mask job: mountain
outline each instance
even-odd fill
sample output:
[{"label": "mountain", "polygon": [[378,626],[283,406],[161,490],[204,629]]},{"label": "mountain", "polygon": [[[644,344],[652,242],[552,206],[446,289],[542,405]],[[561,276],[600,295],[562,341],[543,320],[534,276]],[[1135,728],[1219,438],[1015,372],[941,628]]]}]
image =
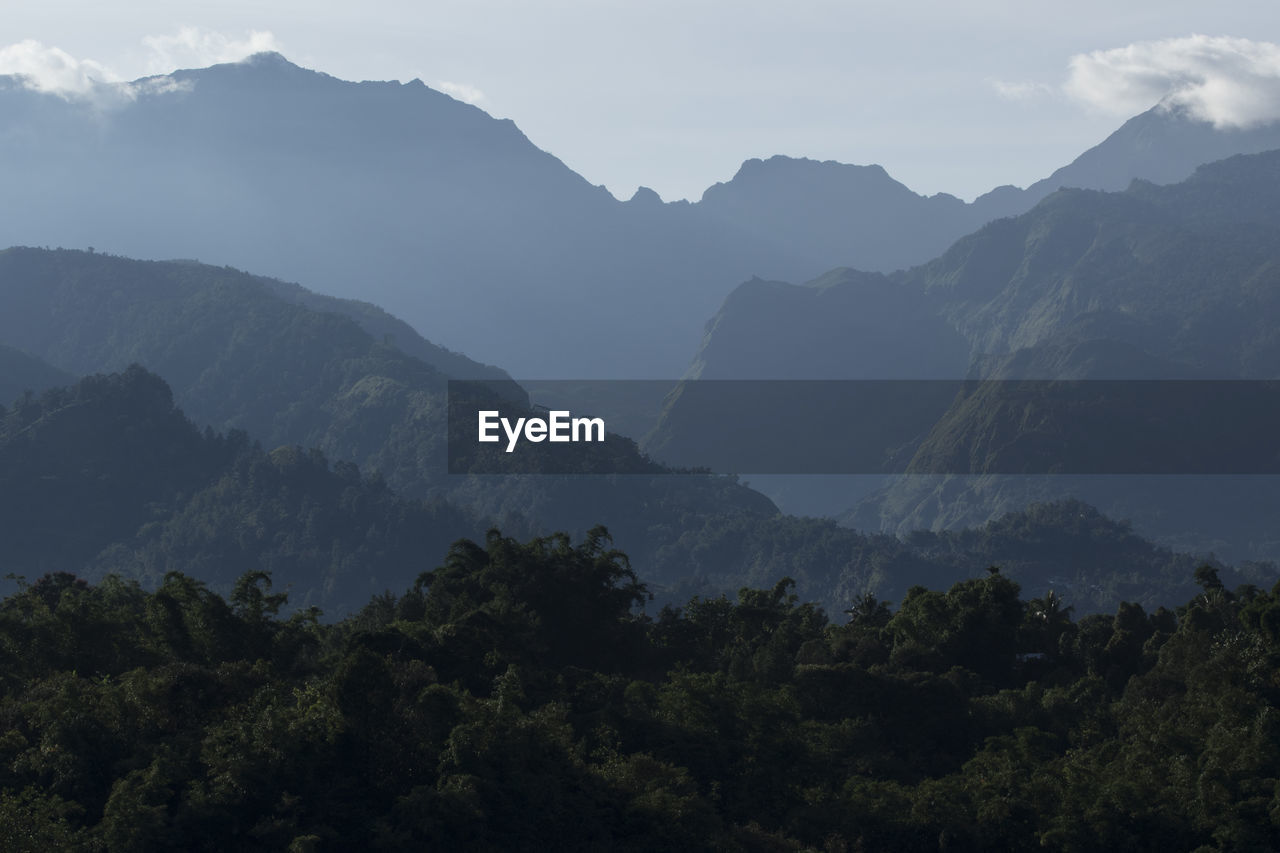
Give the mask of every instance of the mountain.
[{"label": "mountain", "polygon": [[699,339],[701,325],[737,283],[752,277],[803,281],[839,265],[886,272],[928,260],[955,239],[994,218],[1023,212],[1062,182],[1084,185],[1137,177],[1163,180],[1173,167],[1150,171],[1157,163],[1191,163],[1269,143],[1271,130],[1237,134],[1196,127],[1188,119],[1149,113],[1132,133],[1124,129],[1043,185],[1019,192],[1005,187],[969,205],[945,194],[922,198],[888,176],[882,168],[782,158],[746,162],[732,180],[709,188],[698,203],[664,204],[650,191],[621,203],[533,144],[516,126],[426,87],[420,82],[348,82],[291,64],[278,54],[261,54],[239,62],[106,86],[78,99],[31,91],[17,77],[0,78],[0,190],[8,202],[0,213],[0,245],[88,247],[144,259],[190,258],[308,284],[318,292],[377,304],[434,342],[533,378],[667,378],[680,375]]},{"label": "mountain", "polygon": [[[732,294],[712,321],[690,378],[930,378],[966,375],[991,379],[1225,380],[1280,377],[1280,343],[1274,320],[1280,313],[1280,230],[1280,151],[1231,158],[1201,167],[1184,182],[1164,186],[1138,181],[1122,192],[1071,190],[1054,193],[1025,215],[995,221],[958,242],[932,262],[887,277],[839,269],[805,286],[749,281]],[[922,527],[972,526],[1035,502],[1077,496],[1118,517],[1131,517],[1149,534],[1192,550],[1216,550],[1239,557],[1274,556],[1280,539],[1266,510],[1280,494],[1268,478],[1147,479],[921,475],[904,477],[845,517],[846,524],[904,532]],[[992,470],[1023,470],[1018,448],[1029,447],[997,413],[1024,404],[992,398],[1011,391],[992,384],[981,402],[958,402],[921,441],[918,452],[934,460],[952,455],[969,458],[976,447],[1004,449],[995,457],[982,453]],[[1217,417],[1249,420],[1251,411],[1219,408]],[[868,486],[860,481],[845,491],[851,505]],[[666,423],[680,423],[676,412],[667,412]],[[919,470],[938,470],[922,460]]]},{"label": "mountain", "polygon": [[[783,278],[809,279],[835,267],[849,266],[868,271],[890,272],[924,263],[944,251],[959,238],[993,220],[1021,214],[1061,187],[1123,191],[1134,179],[1160,184],[1178,183],[1191,175],[1197,166],[1238,154],[1255,153],[1280,148],[1280,122],[1245,130],[1216,128],[1179,110],[1157,106],[1133,118],[1107,138],[1066,165],[1024,189],[1002,186],[967,203],[945,193],[926,197],[913,192],[877,165],[860,166],[777,156],[747,161],[730,181],[709,187],[695,207],[699,212],[732,225],[765,242],[785,246],[800,253],[811,266]],[[769,270],[756,270],[759,276],[774,276]]]},{"label": "mountain", "polygon": [[65,571],[96,579],[111,571],[156,587],[168,572],[179,571],[225,591],[245,572],[269,571],[295,607],[319,606],[332,615],[349,612],[383,590],[405,588],[424,570],[423,555],[437,553],[461,535],[478,535],[485,526],[472,515],[442,501],[426,502],[397,498],[380,480],[363,477],[350,462],[331,466],[321,453],[283,446],[267,454],[242,432],[223,435],[197,429],[175,405],[167,384],[135,365],[120,373],[94,376],[19,402],[0,423],[0,516],[7,519],[0,536],[8,570],[32,580],[48,572]]},{"label": "mountain", "polygon": [[[989,226],[903,279],[903,284],[931,292],[941,313],[985,354],[973,367],[984,376],[1003,378],[1156,379],[1274,379],[1280,376],[1280,340],[1274,328],[1280,312],[1280,228],[1280,151],[1232,158],[1200,168],[1186,182],[1162,187],[1139,183],[1119,195],[1071,191],[1055,194],[1026,216]],[[1239,558],[1274,556],[1280,539],[1268,508],[1280,497],[1280,488],[1271,477],[950,477],[906,477],[846,517],[849,523],[904,530],[925,526],[969,525],[1033,501],[1074,495],[1112,514],[1129,517],[1162,541]],[[961,452],[981,444],[1011,453],[1018,443],[1006,427],[992,431],[991,416],[1003,402],[989,399],[982,405],[949,411],[924,444],[934,454],[940,445]],[[1225,401],[1212,411],[1212,418],[1250,423],[1259,413],[1234,409]]]},{"label": "mountain", "polygon": [[1280,349],[1273,318],[1280,315],[1280,290],[1274,284],[1280,204],[1280,151],[1234,157],[1201,167],[1184,182],[1163,187],[1140,180],[1121,193],[1066,189],[1050,196],[1025,215],[997,220],[959,240],[933,261],[888,275],[838,268],[801,286],[755,279],[738,286],[707,325],[702,346],[687,373],[690,378],[744,379],[803,378],[939,378],[964,376],[1070,378],[1087,359],[1089,378],[1274,378],[1280,370]]},{"label": "mountain", "polygon": [[1255,154],[1280,148],[1280,123],[1270,123],[1248,128],[1220,128],[1192,116],[1183,108],[1166,106],[1162,104],[1128,120],[1105,140],[1082,154],[1072,162],[1026,188],[1025,193],[1038,199],[1063,187],[1114,191],[1125,190],[1135,178],[1162,185],[1180,182],[1191,176],[1199,166],[1238,154]]},{"label": "mountain", "polygon": [[686,376],[690,379],[911,379],[964,377],[970,344],[941,318],[934,315],[922,291],[904,286],[882,274],[839,268],[802,286],[756,279],[738,286],[708,323],[701,346]]},{"label": "mountain", "polygon": [[564,529],[578,534],[605,523],[650,579],[679,578],[683,567],[661,558],[665,545],[684,530],[721,514],[766,518],[778,514],[770,500],[726,478],[668,475],[577,478],[572,474],[590,471],[643,472],[657,469],[626,440],[597,446],[582,445],[561,476],[542,474],[465,476],[448,474],[449,379],[440,367],[459,368],[514,413],[530,414],[526,392],[498,370],[463,359],[407,332],[402,323],[370,306],[318,297],[292,284],[192,262],[149,262],[72,250],[12,249],[0,252],[0,342],[36,354],[55,367],[74,375],[120,371],[136,363],[160,376],[171,387],[175,402],[195,423],[221,431],[242,430],[265,445],[316,448],[335,462],[354,463],[410,499],[444,498],[517,534],[535,535]]},{"label": "mountain", "polygon": [[[225,589],[247,570],[270,570],[297,606],[317,604],[334,614],[377,592],[407,584],[424,568],[419,558],[492,522],[533,535],[564,528],[577,534],[603,522],[632,555],[633,567],[668,602],[694,593],[713,595],[790,574],[805,595],[837,610],[872,586],[888,597],[901,596],[912,582],[947,584],[985,569],[984,557],[913,549],[893,537],[860,535],[826,520],[783,517],[767,499],[728,478],[701,476],[447,476],[444,472],[446,374],[361,329],[355,318],[304,307],[314,296],[282,282],[188,262],[144,262],[84,252],[13,249],[0,253],[0,340],[19,341],[65,371],[116,371],[20,400],[4,412],[0,435],[0,516],[18,522],[4,527],[8,570],[31,577],[59,569],[99,576],[113,570],[153,585],[175,569]],[[1110,591],[1078,597],[1108,608],[1120,596],[1176,601],[1189,572],[1138,568],[1118,557],[1101,561],[1088,583]],[[470,363],[487,387],[519,412],[521,389]],[[625,443],[609,448],[608,470],[646,470],[647,462]],[[1037,590],[1064,571],[1055,566],[1017,575]],[[321,301],[366,318],[372,309]],[[584,455],[580,470],[592,470],[601,460]]]},{"label": "mountain", "polygon": [[514,125],[415,82],[353,82],[297,67],[275,53],[242,61],[137,81],[112,97],[68,99],[26,91],[15,77],[0,86],[0,185],[8,202],[0,216],[0,244],[89,247],[141,258],[192,258],[303,282],[320,292],[377,303],[435,342],[518,368],[527,375],[574,376],[589,370],[635,375],[672,375],[688,354],[698,325],[732,284],[780,254],[684,209],[619,202],[531,143]]},{"label": "mountain", "polygon": [[[969,341],[975,353],[1008,354],[1067,336],[1075,340],[1112,339],[1130,343],[1150,356],[1174,362],[1189,374],[1221,378],[1273,378],[1280,374],[1280,348],[1273,319],[1280,315],[1280,291],[1275,284],[1280,203],[1280,152],[1230,158],[1201,168],[1184,183],[1161,187],[1141,182],[1122,193],[1067,191],[1054,194],[1025,216],[993,223],[959,242],[939,258],[897,278],[903,286],[924,292],[944,318]],[[1127,378],[1144,378],[1134,370]]]},{"label": "mountain", "polygon": [[[0,531],[7,569],[29,580],[50,572],[70,572],[93,580],[114,573],[156,589],[175,571],[225,593],[246,573],[269,572],[277,588],[288,591],[291,608],[321,607],[330,617],[350,613],[372,595],[411,586],[439,550],[460,537],[478,537],[485,520],[444,500],[422,501],[396,496],[380,477],[362,476],[356,466],[290,445],[266,452],[242,432],[201,431],[176,407],[170,389],[160,378],[135,365],[120,373],[87,377],[68,387],[25,398],[0,420],[0,515],[9,521]],[[918,534],[908,539],[860,534],[823,520],[727,513],[686,518],[679,536],[665,542],[665,561],[684,570],[655,577],[666,600],[689,592],[714,593],[786,574],[829,609],[860,598],[868,590],[897,601],[914,583],[948,584],[979,575],[996,560],[1029,591],[1059,590],[1083,611],[1112,608],[1123,598],[1150,605],[1177,600],[1189,591],[1193,559],[1154,546],[1081,504],[1037,507],[980,529],[942,534]],[[1216,563],[1231,581],[1267,579],[1275,567],[1245,567],[1239,575]]]},{"label": "mountain", "polygon": [[[492,379],[518,400],[524,393],[499,370],[463,360],[414,336],[400,335],[395,346],[361,328],[401,328],[372,307],[314,297],[294,287],[233,270],[183,262],[145,262],[84,252],[13,249],[0,251],[0,340],[35,354],[72,375],[121,370],[135,362],[159,372],[174,389],[179,403],[197,422],[221,429],[244,429],[270,444],[290,443],[344,450],[342,456],[370,463],[368,441],[358,436],[394,428],[385,411],[373,413],[390,399],[413,399],[413,392],[442,396],[448,376],[437,365],[460,369],[467,378]],[[442,455],[438,436],[435,450],[423,453]],[[411,357],[400,346],[416,351],[422,358]]]},{"label": "mountain", "polygon": [[74,379],[71,375],[55,368],[36,357],[15,348],[0,344],[0,401],[11,401],[28,391],[36,393],[52,387],[67,384]]},{"label": "mountain", "polygon": [[803,258],[807,267],[788,271],[757,269],[758,276],[812,277],[836,266],[855,266],[864,270],[887,272],[916,264],[941,252],[958,237],[984,224],[991,216],[947,194],[922,197],[894,179],[879,165],[861,166],[776,156],[746,161],[730,181],[710,186],[694,207],[699,214],[729,224],[764,243],[784,247]]}]

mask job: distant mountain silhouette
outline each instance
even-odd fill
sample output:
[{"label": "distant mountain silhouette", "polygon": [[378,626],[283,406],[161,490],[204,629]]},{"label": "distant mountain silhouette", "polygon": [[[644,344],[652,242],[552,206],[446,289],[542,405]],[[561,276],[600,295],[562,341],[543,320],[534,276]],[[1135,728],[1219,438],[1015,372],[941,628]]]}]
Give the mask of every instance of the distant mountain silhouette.
[{"label": "distant mountain silhouette", "polygon": [[1029,186],[1024,192],[1038,199],[1062,187],[1107,190],[1124,190],[1134,178],[1160,184],[1176,183],[1190,177],[1198,166],[1239,154],[1252,154],[1280,148],[1280,123],[1270,123],[1247,129],[1219,128],[1190,116],[1184,109],[1156,106],[1126,122],[1106,139],[1048,177]]},{"label": "distant mountain silhouette", "polygon": [[0,89],[0,186],[7,201],[0,216],[0,245],[90,246],[138,258],[186,257],[306,282],[321,292],[373,302],[408,320],[425,337],[527,374],[574,375],[584,371],[671,375],[692,350],[698,327],[731,285],[778,256],[720,225],[663,205],[623,204],[532,144],[517,128],[416,82],[351,83],[295,66],[274,53],[145,81],[130,98],[104,105],[32,93],[11,81]]},{"label": "distant mountain silhouette", "polygon": [[948,195],[919,196],[888,176],[882,168],[780,158],[748,161],[731,181],[711,187],[698,203],[665,204],[649,190],[621,203],[527,139],[515,125],[414,82],[348,82],[291,64],[278,54],[260,54],[243,61],[140,80],[124,95],[83,100],[27,91],[16,78],[0,78],[0,190],[0,244],[88,247],[143,258],[188,257],[306,283],[320,292],[375,303],[408,323],[426,338],[528,377],[672,377],[680,374],[698,343],[702,324],[738,282],[753,277],[804,281],[838,265],[886,272],[929,260],[957,238],[994,218],[1023,212],[1060,184],[1116,188],[1136,176],[1158,181],[1180,178],[1196,164],[1237,151],[1280,145],[1275,128],[1240,133],[1216,130],[1159,110],[1140,116],[1068,167],[1025,191],[1004,187],[968,205]]},{"label": "distant mountain silhouette", "polygon": [[1280,340],[1274,330],[1280,311],[1280,289],[1268,286],[1280,257],[1280,150],[1254,155],[1240,155],[1201,167],[1184,182],[1163,186],[1139,180],[1123,192],[1068,190],[1055,193],[1026,214],[993,222],[958,241],[933,261],[889,275],[840,268],[802,285],[752,280],[739,286],[707,325],[702,347],[687,373],[690,377],[728,379],[813,378],[936,378],[970,375],[1055,378],[1080,370],[1043,350],[1033,357],[1023,352],[1042,345],[1060,348],[1094,340],[1124,343],[1124,352],[1090,351],[1090,374],[1112,378],[1272,378],[1280,374]]},{"label": "distant mountain silhouette", "polygon": [[[784,247],[802,257],[811,265],[800,274],[807,279],[835,266],[855,266],[861,269],[887,272],[916,264],[941,252],[957,238],[990,219],[952,195],[940,194],[929,197],[917,195],[877,165],[860,166],[776,156],[765,160],[748,160],[730,181],[709,187],[695,207],[702,214],[737,227],[758,240]],[[786,275],[779,271],[759,270],[761,276]]]},{"label": "distant mountain silhouette", "polygon": [[911,379],[964,377],[970,344],[934,312],[921,291],[903,286],[886,275],[839,268],[805,285],[753,280],[736,289],[709,324],[701,347],[687,374],[692,379]]}]

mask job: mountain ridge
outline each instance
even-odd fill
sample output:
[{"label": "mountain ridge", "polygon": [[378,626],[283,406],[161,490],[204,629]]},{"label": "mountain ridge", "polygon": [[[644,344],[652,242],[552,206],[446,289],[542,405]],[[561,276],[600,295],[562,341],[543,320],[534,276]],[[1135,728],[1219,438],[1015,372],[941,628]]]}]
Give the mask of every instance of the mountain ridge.
[{"label": "mountain ridge", "polygon": [[[535,378],[646,378],[679,376],[697,347],[702,325],[736,284],[751,277],[804,281],[839,265],[887,272],[926,261],[991,218],[1022,212],[1041,192],[1000,188],[969,205],[946,194],[920,197],[880,168],[778,157],[744,163],[731,180],[709,187],[697,203],[665,204],[643,191],[622,203],[531,142],[516,125],[416,82],[349,82],[295,65],[275,54],[144,79],[102,108],[9,85],[0,90],[0,184],[10,204],[0,214],[0,245],[92,246],[138,258],[190,257],[298,282],[325,294],[376,303],[432,341]],[[1182,133],[1188,120],[1162,117],[1165,134]],[[1129,138],[1114,137],[1094,149],[1096,158]],[[1243,137],[1209,133],[1210,141],[1235,146]],[[1143,176],[1131,157],[1126,175]]]}]

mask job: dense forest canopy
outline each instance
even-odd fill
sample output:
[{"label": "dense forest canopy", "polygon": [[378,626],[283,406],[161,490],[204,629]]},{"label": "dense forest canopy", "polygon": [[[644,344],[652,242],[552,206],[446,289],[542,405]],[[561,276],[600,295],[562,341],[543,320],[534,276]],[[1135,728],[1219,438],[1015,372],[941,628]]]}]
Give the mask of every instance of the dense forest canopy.
[{"label": "dense forest canopy", "polygon": [[285,599],[265,572],[246,572],[225,598],[184,573],[170,572],[153,592],[112,575],[93,585],[66,573],[47,574],[0,602],[0,841],[6,850],[396,850],[424,848],[698,850],[1270,850],[1280,843],[1276,708],[1280,670],[1280,590],[1227,589],[1211,566],[1194,572],[1200,592],[1174,611],[1122,603],[1113,614],[1078,618],[1053,594],[1028,600],[996,566],[945,591],[914,587],[896,610],[866,595],[835,618],[796,597],[791,580],[654,611],[625,557],[599,528],[577,544],[562,535],[521,542],[492,531],[481,541],[461,540],[402,593],[375,596],[357,613],[328,625],[309,609],[282,616]]}]

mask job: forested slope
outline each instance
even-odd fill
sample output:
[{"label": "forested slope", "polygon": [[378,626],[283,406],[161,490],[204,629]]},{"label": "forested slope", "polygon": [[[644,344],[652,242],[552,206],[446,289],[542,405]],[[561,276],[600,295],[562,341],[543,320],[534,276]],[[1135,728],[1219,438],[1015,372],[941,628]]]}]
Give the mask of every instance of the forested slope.
[{"label": "forested slope", "polygon": [[895,613],[868,596],[835,620],[791,593],[788,581],[643,615],[644,589],[601,530],[576,545],[564,536],[521,543],[492,532],[481,542],[460,542],[400,595],[379,596],[344,622],[325,626],[304,612],[282,620],[281,598],[262,573],[245,574],[225,598],[184,574],[171,573],[154,593],[111,577],[92,587],[67,574],[46,575],[0,603],[0,841],[7,850],[232,849],[405,850],[431,845],[488,849],[775,850],[830,849],[1265,850],[1279,845],[1275,680],[1280,668],[1280,590],[1226,589],[1211,568],[1194,573],[1202,590],[1175,611],[1122,604],[1113,614],[1074,619],[1053,595],[1023,601],[1018,586],[995,568],[944,592],[915,587]]}]

